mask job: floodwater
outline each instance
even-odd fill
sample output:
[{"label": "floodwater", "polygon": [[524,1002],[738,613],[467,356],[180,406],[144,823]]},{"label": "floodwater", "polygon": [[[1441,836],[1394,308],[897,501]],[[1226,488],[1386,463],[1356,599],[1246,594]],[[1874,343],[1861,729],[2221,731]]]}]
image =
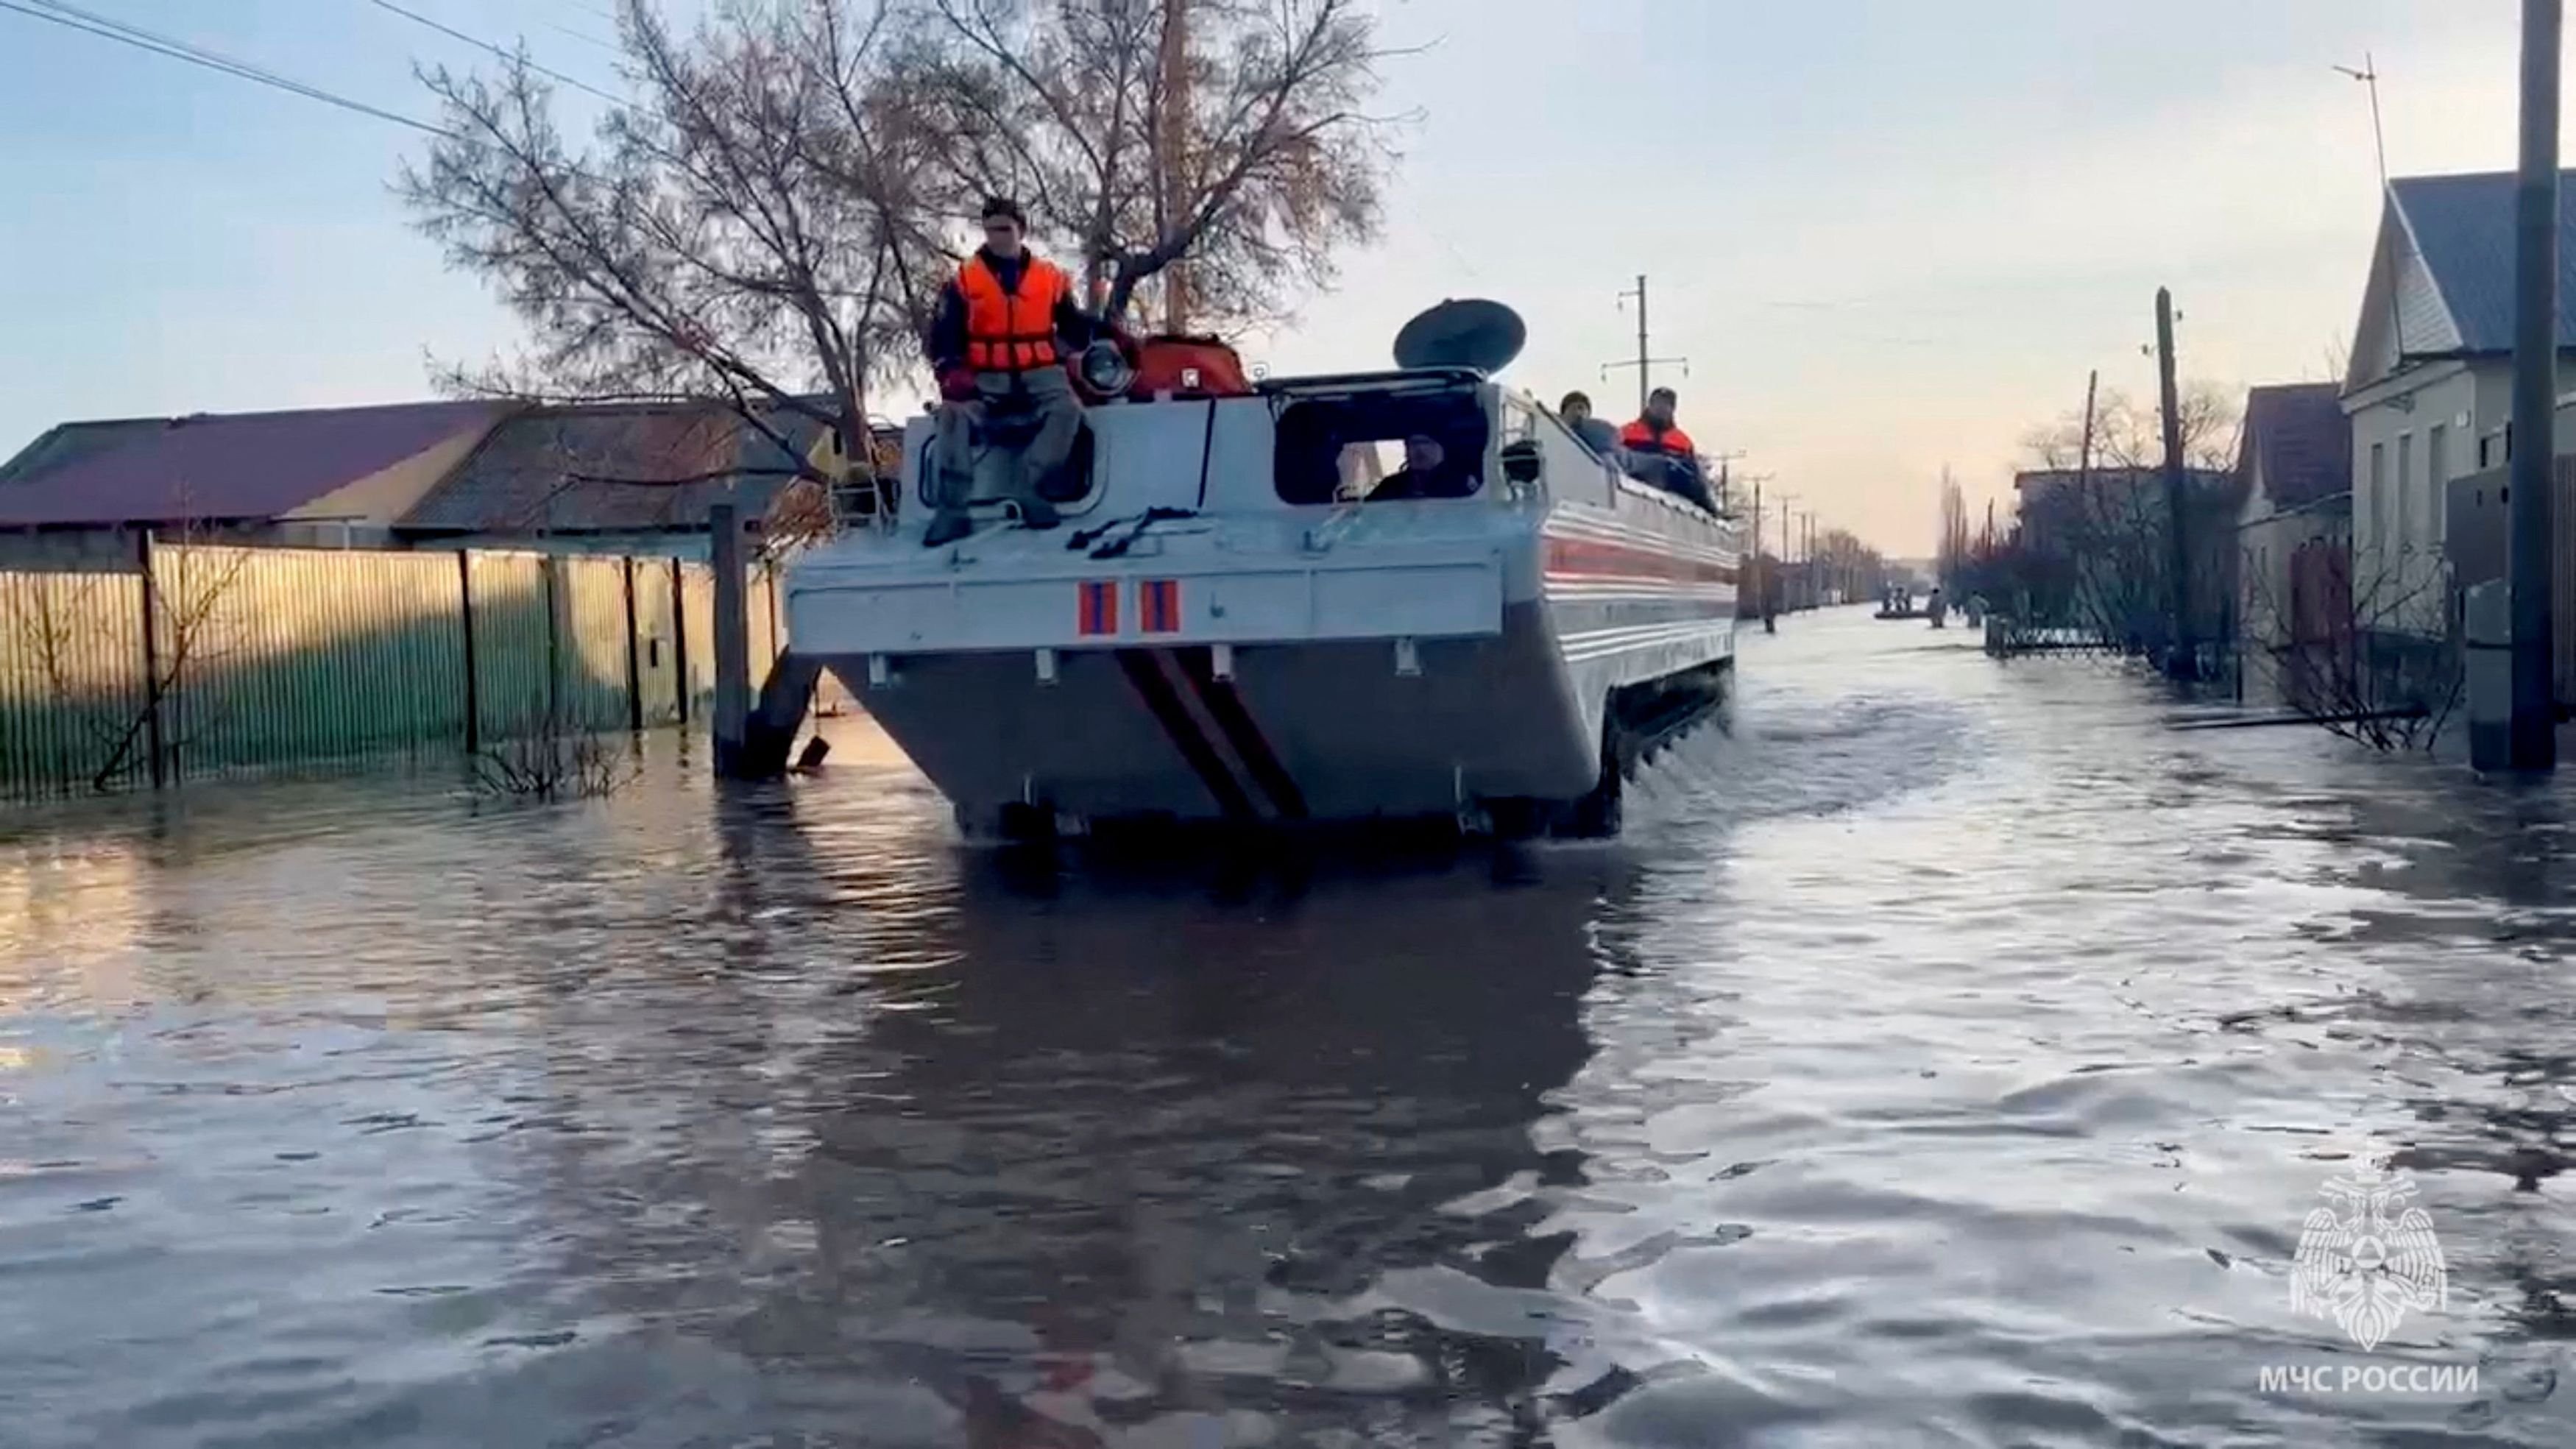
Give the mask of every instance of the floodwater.
[{"label": "floodwater", "polygon": [[[1661,766],[1622,842],[1496,858],[1331,860],[1302,875],[1080,865],[1047,877],[954,847],[939,803],[882,740],[851,721],[825,774],[722,801],[683,760],[604,802],[475,806],[418,781],[231,787],[15,818],[0,877],[0,1442],[13,1446],[765,1446],[2570,1444],[2569,1119],[2576,1106],[2568,797],[2362,753],[2309,728],[2184,731],[2159,688],[2094,662],[1985,660],[1969,634],[1841,611],[1747,637],[1739,707]],[[2442,1251],[2446,1293],[2365,1352],[2331,1319],[2293,1312],[2291,1269],[2307,1216],[2366,1139],[2394,1150]]]}]

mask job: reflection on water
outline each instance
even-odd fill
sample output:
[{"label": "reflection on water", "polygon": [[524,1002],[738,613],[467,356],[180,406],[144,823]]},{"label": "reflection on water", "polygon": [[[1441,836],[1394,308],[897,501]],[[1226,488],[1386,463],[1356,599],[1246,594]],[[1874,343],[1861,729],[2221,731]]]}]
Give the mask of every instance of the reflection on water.
[{"label": "reflection on water", "polygon": [[[2306,731],[2167,732],[2149,686],[2073,660],[1998,668],[1939,634],[1852,614],[1751,639],[1737,716],[1657,771],[1621,844],[1494,859],[1330,852],[1293,870],[1030,864],[953,848],[937,800],[863,724],[844,729],[826,776],[721,800],[679,759],[621,798],[566,808],[473,807],[429,787],[338,783],[202,793],[24,818],[0,864],[0,1284],[0,1393],[14,1445],[1572,1445],[2570,1442],[2555,1380],[2570,1324],[2560,1161],[2576,1100],[2562,966],[2570,912],[2563,798],[2355,756]],[[2479,1392],[2433,1403],[2261,1393],[2256,1366],[2351,1356],[2332,1325],[2289,1312],[2287,1267],[2317,1187],[2364,1132],[2404,1149],[2452,1268],[2449,1311],[2410,1319],[2381,1355],[2480,1366]]]}]

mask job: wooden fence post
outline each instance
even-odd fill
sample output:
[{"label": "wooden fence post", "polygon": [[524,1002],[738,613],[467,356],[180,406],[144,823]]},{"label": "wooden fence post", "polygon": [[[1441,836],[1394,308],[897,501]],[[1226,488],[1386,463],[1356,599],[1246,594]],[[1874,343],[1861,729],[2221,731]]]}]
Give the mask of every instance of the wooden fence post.
[{"label": "wooden fence post", "polygon": [[166,784],[166,767],[161,708],[162,695],[158,638],[158,595],[153,531],[147,526],[136,531],[136,558],[141,581],[141,650],[145,684],[144,725],[151,783],[156,790]]},{"label": "wooden fence post", "polygon": [[676,721],[684,730],[690,718],[691,679],[688,661],[685,576],[683,560],[675,555],[669,562],[672,612]]},{"label": "wooden fence post", "polygon": [[716,698],[712,728],[714,763],[719,778],[736,775],[750,709],[749,648],[747,608],[748,581],[743,552],[743,528],[735,505],[720,503],[708,508],[711,562],[714,578]]},{"label": "wooden fence post", "polygon": [[460,618],[462,627],[464,678],[464,746],[469,756],[480,752],[479,717],[479,672],[476,647],[470,550],[459,549],[456,554],[460,587]]},{"label": "wooden fence post", "polygon": [[546,642],[546,727],[549,735],[562,731],[561,692],[562,674],[561,645],[564,628],[563,605],[559,584],[562,556],[550,553],[541,556],[540,569],[543,585],[547,633]]},{"label": "wooden fence post", "polygon": [[625,617],[625,658],[629,700],[630,732],[640,734],[644,727],[641,668],[637,635],[638,625],[635,561],[629,554],[621,559]]}]

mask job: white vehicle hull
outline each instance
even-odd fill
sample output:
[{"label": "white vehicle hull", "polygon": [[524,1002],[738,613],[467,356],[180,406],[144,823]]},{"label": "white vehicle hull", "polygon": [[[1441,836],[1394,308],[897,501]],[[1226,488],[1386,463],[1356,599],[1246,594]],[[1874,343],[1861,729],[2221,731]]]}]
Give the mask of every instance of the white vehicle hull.
[{"label": "white vehicle hull", "polygon": [[[850,533],[807,555],[787,576],[787,607],[793,648],[829,666],[979,835],[1090,831],[1126,822],[1335,823],[1433,816],[1498,827],[1558,822],[1638,763],[1634,756],[1717,691],[1734,659],[1735,553],[1733,525],[1661,492],[1619,477],[1550,419],[1488,383],[1474,388],[1499,425],[1536,422],[1540,477],[1510,480],[1492,455],[1475,497],[1326,504],[1282,503],[1269,466],[1277,396],[1095,408],[1094,490],[1055,531],[1033,532],[1001,519],[950,548],[923,548],[918,506],[894,530]],[[1105,557],[1094,556],[1155,506],[1175,509]],[[917,473],[928,438],[917,424],[906,453]],[[1106,539],[1068,549],[1078,532],[1108,524]]]}]

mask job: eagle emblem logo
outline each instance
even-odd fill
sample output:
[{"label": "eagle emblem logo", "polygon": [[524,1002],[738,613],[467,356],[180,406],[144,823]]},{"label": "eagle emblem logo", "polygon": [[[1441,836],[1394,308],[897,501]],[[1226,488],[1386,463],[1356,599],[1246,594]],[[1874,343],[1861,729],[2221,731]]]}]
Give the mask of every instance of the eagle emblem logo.
[{"label": "eagle emblem logo", "polygon": [[2319,1206],[2306,1217],[2290,1275],[2293,1312],[2331,1319],[2365,1351],[2390,1337],[2407,1312],[2442,1312],[2447,1302],[2447,1266],[2427,1212],[2413,1202],[2418,1186],[2408,1174],[2390,1170],[2390,1154],[2371,1148],[2319,1191],[2333,1206]]}]

